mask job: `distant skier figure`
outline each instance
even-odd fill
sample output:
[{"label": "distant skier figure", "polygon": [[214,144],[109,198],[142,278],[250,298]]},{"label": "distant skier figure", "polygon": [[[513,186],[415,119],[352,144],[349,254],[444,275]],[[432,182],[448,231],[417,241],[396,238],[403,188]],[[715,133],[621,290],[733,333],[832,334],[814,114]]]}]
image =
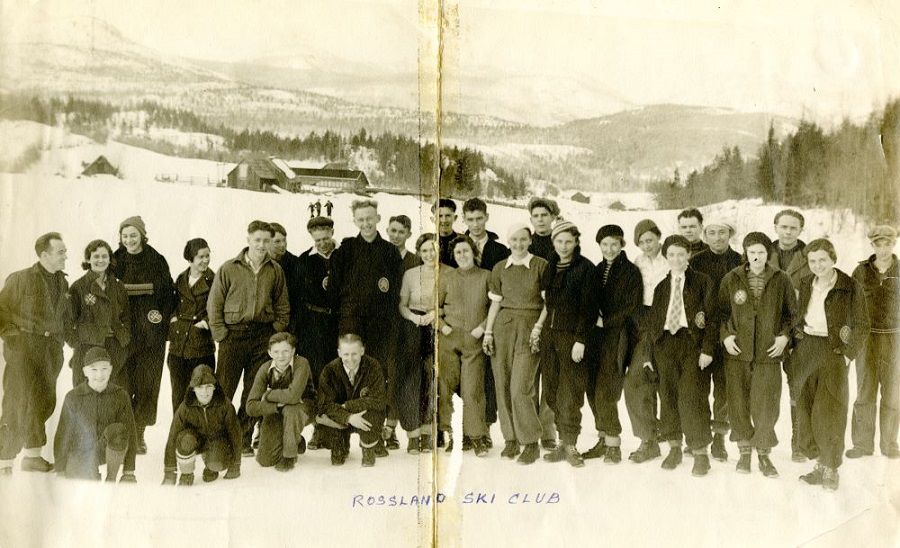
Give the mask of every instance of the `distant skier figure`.
[{"label": "distant skier figure", "polygon": [[311,202],[308,205],[308,207],[310,215],[310,219],[314,218],[316,215],[315,211],[316,211],[315,203]]},{"label": "distant skier figure", "polygon": [[317,199],[317,200],[314,205],[315,209],[315,216],[320,216],[322,207],[321,201]]},{"label": "distant skier figure", "polygon": [[328,200],[324,205],[324,206],[326,210],[326,214],[327,218],[332,216],[332,211],[334,206],[330,200]]}]

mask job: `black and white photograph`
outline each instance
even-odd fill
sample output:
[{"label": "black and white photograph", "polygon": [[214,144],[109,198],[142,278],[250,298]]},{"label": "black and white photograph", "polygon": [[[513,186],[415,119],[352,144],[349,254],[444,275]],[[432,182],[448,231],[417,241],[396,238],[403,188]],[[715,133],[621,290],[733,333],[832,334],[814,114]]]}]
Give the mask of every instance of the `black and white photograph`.
[{"label": "black and white photograph", "polygon": [[1,0],[0,19],[0,547],[294,547],[769,546],[774,547],[897,546],[900,541],[900,6],[897,0],[619,2],[558,0],[195,0]]}]

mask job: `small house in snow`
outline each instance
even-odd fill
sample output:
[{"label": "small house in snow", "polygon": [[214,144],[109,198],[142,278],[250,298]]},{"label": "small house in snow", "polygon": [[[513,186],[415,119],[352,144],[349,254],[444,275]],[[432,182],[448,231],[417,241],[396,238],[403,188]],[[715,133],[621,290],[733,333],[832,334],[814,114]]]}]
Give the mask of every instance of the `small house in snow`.
[{"label": "small house in snow", "polygon": [[590,197],[580,192],[576,192],[571,196],[571,200],[577,202],[585,204],[590,204]]},{"label": "small house in snow", "polygon": [[81,174],[83,176],[91,176],[104,174],[116,176],[118,175],[118,169],[114,166],[102,155],[101,155],[85,167]]},{"label": "small house in snow", "polygon": [[271,191],[271,186],[275,185],[288,190],[295,178],[294,172],[282,159],[270,158],[243,159],[227,174],[227,187],[259,191]]},{"label": "small house in snow", "polygon": [[364,172],[358,170],[340,169],[324,169],[296,168],[294,170],[296,177],[295,181],[296,191],[293,187],[291,190],[296,192],[299,188],[308,186],[350,192],[363,191],[369,186],[369,182]]}]

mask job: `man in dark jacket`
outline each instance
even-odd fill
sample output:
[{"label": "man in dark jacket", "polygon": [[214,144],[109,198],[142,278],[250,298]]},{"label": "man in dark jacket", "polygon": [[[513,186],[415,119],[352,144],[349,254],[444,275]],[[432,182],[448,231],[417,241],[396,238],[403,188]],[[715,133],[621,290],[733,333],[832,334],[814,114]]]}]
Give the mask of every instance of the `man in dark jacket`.
[{"label": "man in dark jacket", "polygon": [[[355,224],[361,232],[355,237],[345,238],[332,257],[329,287],[339,305],[339,334],[356,334],[365,342],[367,354],[373,357],[382,367],[382,376],[390,385],[395,369],[395,357],[399,317],[399,295],[402,276],[400,255],[396,247],[381,237],[376,228],[380,218],[375,200],[355,200],[351,206]],[[375,452],[383,456],[388,453],[380,443]]]},{"label": "man in dark jacket", "polygon": [[268,243],[273,233],[270,224],[260,221],[252,221],[248,227],[247,247],[242,250],[239,255],[223,264],[215,276],[208,301],[209,325],[214,339],[219,343],[218,378],[226,397],[231,401],[243,373],[243,389],[238,414],[244,433],[243,456],[254,456],[251,441],[255,421],[246,414],[247,396],[258,369],[268,358],[268,339],[273,334],[284,330],[288,327],[290,307],[285,277],[280,266],[267,253]]},{"label": "man in dark jacket", "polygon": [[703,251],[707,250],[710,247],[704,242],[702,238],[704,231],[703,225],[704,221],[703,216],[699,210],[695,208],[689,208],[680,212],[677,217],[679,234],[685,237],[690,244],[690,256],[693,257]]},{"label": "man in dark jacket", "polygon": [[771,450],[777,443],[775,426],[779,413],[782,384],[780,363],[786,351],[797,314],[796,298],[788,275],[766,264],[771,242],[767,236],[759,232],[751,232],[743,239],[743,247],[748,260],[746,264],[734,269],[722,279],[718,293],[718,312],[721,322],[720,338],[726,351],[725,367],[728,378],[728,399],[733,430],[731,438],[736,441],[740,452],[740,458],[736,468],[739,473],[750,473],[752,450],[756,448],[759,459],[759,468],[766,477],[777,477],[778,473],[769,457]]},{"label": "man in dark jacket", "polygon": [[440,198],[437,204],[431,207],[434,222],[436,223],[438,231],[439,249],[439,263],[448,265],[456,269],[457,265],[449,244],[458,236],[453,227],[456,220],[457,205],[452,199],[446,198]]},{"label": "man in dark jacket", "polygon": [[[735,234],[733,223],[722,220],[714,219],[706,222],[703,232],[708,248],[692,256],[690,263],[691,268],[707,275],[712,283],[712,295],[718,295],[719,285],[725,275],[740,265],[742,261],[741,255],[730,247],[730,240]],[[703,372],[702,379],[705,386],[704,393],[708,396],[711,388],[713,393],[713,402],[711,427],[714,435],[711,450],[712,457],[720,461],[726,461],[728,456],[725,444],[725,437],[730,430],[727,398],[728,394],[723,349],[719,343],[714,346],[713,361]],[[718,327],[717,319],[719,315],[714,312],[709,319],[710,323],[709,328],[716,331]]]},{"label": "man in dark jacket", "polygon": [[854,406],[851,430],[853,447],[845,453],[848,458],[857,458],[874,453],[874,443],[877,393],[880,385],[881,395],[879,410],[880,452],[890,458],[900,458],[900,449],[898,445],[898,429],[900,425],[900,264],[897,257],[893,252],[897,239],[897,230],[890,226],[882,225],[873,228],[868,235],[875,253],[857,266],[852,277],[864,286],[871,323],[871,327],[864,356],[860,356],[856,362],[857,380],[857,396]]},{"label": "man in dark jacket", "polygon": [[4,342],[4,360],[2,414],[0,418],[0,475],[11,474],[13,461],[24,446],[25,454],[21,466],[24,471],[50,472],[54,466],[42,458],[41,451],[47,440],[45,424],[53,413],[56,403],[56,384],[63,362],[64,318],[68,285],[65,276],[66,247],[59,233],[52,232],[38,237],[34,247],[39,261],[29,268],[15,272],[8,277],[0,294],[0,335]]},{"label": "man in dark jacket", "polygon": [[277,262],[282,267],[285,277],[292,309],[294,305],[294,297],[290,293],[294,285],[293,277],[296,270],[298,257],[290,252],[287,248],[287,232],[283,225],[276,222],[270,223],[274,235],[270,243],[267,248],[270,257]]},{"label": "man in dark jacket", "polygon": [[331,450],[331,461],[334,466],[343,465],[349,453],[349,441],[351,433],[358,433],[362,450],[362,465],[366,467],[374,466],[376,457],[375,447],[381,440],[381,433],[387,401],[385,383],[380,364],[365,353],[363,342],[356,334],[345,334],[340,337],[338,347],[338,358],[327,364],[321,376],[318,393],[318,411],[317,422],[322,425]]},{"label": "man in dark jacket", "polygon": [[189,392],[175,413],[170,429],[164,457],[164,485],[175,485],[176,472],[180,471],[179,485],[189,486],[193,484],[196,456],[201,454],[205,463],[203,478],[206,482],[214,481],[222,470],[226,470],[225,479],[234,479],[240,477],[242,437],[241,426],[231,402],[221,389],[211,368],[205,365],[197,365],[192,374]]},{"label": "man in dark jacket", "polygon": [[587,393],[589,403],[594,414],[599,439],[596,445],[583,456],[587,459],[603,457],[606,464],[618,464],[621,460],[621,425],[618,415],[618,403],[623,390],[625,367],[629,360],[635,337],[633,321],[642,302],[643,294],[643,283],[641,273],[622,250],[625,244],[624,231],[618,225],[605,225],[598,230],[596,238],[604,258],[596,268],[595,289],[599,306],[599,315],[591,332],[590,355],[595,367],[591,367]]},{"label": "man in dark jacket", "polygon": [[644,367],[653,371],[654,365],[658,369],[660,402],[660,434],[669,442],[670,452],[662,464],[663,469],[674,470],[682,461],[682,433],[694,456],[693,476],[706,476],[710,467],[707,448],[711,441],[709,407],[702,392],[701,372],[711,363],[716,334],[705,325],[713,305],[710,279],[706,276],[687,267],[691,243],[682,235],[672,235],[663,242],[663,252],[670,266],[670,274],[655,287],[653,303],[644,317],[637,353]]}]

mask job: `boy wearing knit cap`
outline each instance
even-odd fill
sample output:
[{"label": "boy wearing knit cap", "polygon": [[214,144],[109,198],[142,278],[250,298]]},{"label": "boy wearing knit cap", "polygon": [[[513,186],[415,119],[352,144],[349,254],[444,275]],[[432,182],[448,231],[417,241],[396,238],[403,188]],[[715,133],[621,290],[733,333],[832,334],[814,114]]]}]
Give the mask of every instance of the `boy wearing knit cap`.
[{"label": "boy wearing knit cap", "polygon": [[[629,460],[639,464],[661,456],[658,442],[659,426],[657,411],[658,389],[658,376],[655,371],[644,369],[638,361],[639,357],[636,352],[625,374],[624,389],[626,407],[632,424],[632,431],[641,441],[640,447],[629,455]],[[635,325],[640,326],[644,316],[648,313],[657,284],[665,278],[669,271],[668,263],[661,252],[661,231],[651,219],[644,219],[636,225],[634,233],[634,243],[643,251],[633,260],[641,274],[643,286],[643,302],[636,314]]]},{"label": "boy wearing knit cap", "polygon": [[777,442],[775,427],[779,413],[782,381],[781,376],[781,364],[798,312],[796,297],[788,274],[767,264],[771,240],[762,232],[751,232],[742,240],[747,263],[734,269],[723,278],[718,293],[718,312],[721,316],[720,338],[726,352],[725,360],[730,416],[733,429],[731,439],[737,442],[740,453],[737,472],[747,474],[751,472],[751,451],[756,448],[759,458],[759,468],[765,477],[777,477],[778,473],[768,456]]},{"label": "boy wearing knit cap", "polygon": [[65,397],[54,442],[54,456],[58,473],[66,478],[87,479],[100,479],[99,466],[105,462],[107,468],[106,481],[115,483],[120,467],[125,466],[120,483],[135,483],[136,430],[130,398],[124,389],[109,382],[112,371],[112,365],[107,351],[101,347],[92,347],[85,354],[83,372],[87,380],[74,388]]},{"label": "boy wearing knit cap", "polygon": [[222,470],[226,470],[225,479],[234,479],[240,477],[242,438],[241,426],[232,404],[221,389],[211,368],[201,364],[193,370],[190,383],[190,389],[173,417],[165,450],[163,485],[175,485],[176,472],[180,472],[179,486],[189,486],[193,484],[196,459],[198,454],[202,455],[205,465],[202,478],[206,483],[216,480]]},{"label": "boy wearing knit cap", "polygon": [[621,425],[618,415],[618,402],[622,394],[625,367],[629,360],[636,336],[634,320],[643,298],[643,285],[641,273],[622,250],[625,244],[624,231],[618,225],[605,225],[598,230],[596,240],[601,249],[603,259],[597,267],[594,283],[599,307],[599,316],[592,331],[589,344],[591,360],[597,366],[591,368],[587,391],[588,399],[594,415],[599,438],[598,443],[583,456],[587,459],[603,457],[606,464],[618,464],[621,460]]},{"label": "boy wearing knit cap", "polygon": [[868,236],[875,253],[857,266],[852,276],[864,286],[871,323],[871,327],[864,356],[856,361],[858,390],[853,412],[851,431],[854,446],[845,453],[848,458],[857,458],[873,454],[874,444],[877,393],[880,385],[881,397],[879,409],[880,445],[881,454],[891,458],[900,458],[900,449],[898,445],[898,429],[900,425],[900,266],[894,252],[898,234],[896,229],[887,225],[873,227]]},{"label": "boy wearing knit cap", "polygon": [[[708,248],[692,256],[690,263],[691,268],[707,275],[711,279],[713,295],[717,295],[720,282],[726,274],[739,266],[742,262],[741,255],[730,247],[730,241],[735,233],[734,225],[729,221],[721,219],[709,219],[703,227],[703,234]],[[714,435],[711,450],[712,457],[720,461],[727,461],[728,455],[725,446],[725,437],[730,430],[727,397],[727,382],[724,363],[724,352],[722,346],[717,344],[714,349],[713,362],[703,372],[702,380],[705,386],[704,393],[709,394],[711,388],[713,395],[712,418],[711,427]],[[719,316],[713,313],[711,319],[710,329],[718,329],[715,321]]]}]

